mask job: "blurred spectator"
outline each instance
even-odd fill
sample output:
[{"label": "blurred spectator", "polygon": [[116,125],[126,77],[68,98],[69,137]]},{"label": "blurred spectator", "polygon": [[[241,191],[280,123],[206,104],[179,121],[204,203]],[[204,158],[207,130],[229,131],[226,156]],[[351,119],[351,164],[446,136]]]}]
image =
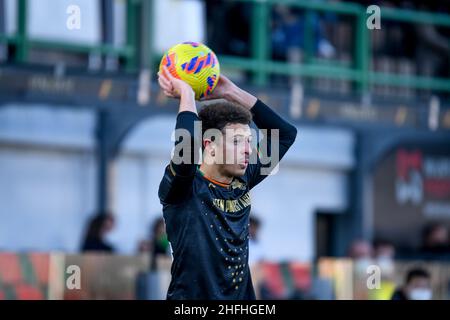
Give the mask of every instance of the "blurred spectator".
[{"label": "blurred spectator", "polygon": [[170,247],[165,227],[165,223],[163,218],[159,216],[154,222],[152,226],[152,234],[150,243],[151,257],[151,269],[154,270],[157,268],[157,258],[161,256],[170,257],[170,250],[169,252]]},{"label": "blurred spectator", "polygon": [[410,270],[407,274],[404,286],[401,288],[396,290],[392,296],[391,300],[428,300],[432,299],[431,278],[429,272],[421,268],[415,268]]},{"label": "blurred spectator", "polygon": [[259,231],[261,227],[261,221],[257,217],[252,214],[249,218],[249,259],[248,263],[251,271],[251,275],[255,292],[257,299],[270,299],[270,293],[264,282],[265,275],[263,265],[264,255],[264,251],[261,245],[259,235]]},{"label": "blurred spectator", "polygon": [[140,241],[138,249],[140,253],[149,253],[150,263],[148,272],[140,272],[136,279],[136,295],[139,300],[160,300],[164,299],[168,288],[161,289],[162,278],[164,278],[166,273],[169,277],[171,272],[169,272],[172,261],[171,257],[170,246],[167,235],[163,217],[158,217],[152,222],[148,239]]},{"label": "blurred spectator", "polygon": [[115,250],[111,244],[107,243],[105,237],[114,227],[115,223],[115,219],[113,215],[109,212],[103,212],[99,213],[91,219],[86,230],[85,237],[81,250],[84,252],[89,251],[99,251],[113,253]]},{"label": "blurred spectator", "polygon": [[382,271],[383,276],[386,278],[390,278],[394,273],[394,260],[396,251],[394,245],[390,242],[386,240],[380,239],[374,240],[373,251],[373,256],[375,263],[379,266]]},{"label": "blurred spectator", "polygon": [[252,3],[244,3],[219,0],[210,0],[205,2],[206,6],[207,24],[207,41],[210,47],[214,48],[215,52],[221,54],[241,56],[250,56],[250,23],[252,10]]},{"label": "blurred spectator", "polygon": [[350,246],[348,252],[348,256],[354,260],[354,270],[357,277],[365,276],[367,273],[367,269],[373,262],[372,257],[373,249],[370,243],[365,240],[359,239],[353,241]]},{"label": "blurred spectator", "polygon": [[151,251],[156,255],[162,254],[166,256],[169,252],[169,244],[165,228],[165,223],[163,218],[158,218],[154,221],[152,230]]},{"label": "blurred spectator", "polygon": [[364,240],[358,239],[359,240],[354,240],[349,247],[348,256],[353,259],[371,259],[373,250],[371,244],[368,242]]},{"label": "blurred spectator", "polygon": [[249,225],[250,223],[249,230],[249,266],[262,261],[264,257],[264,253],[258,235],[260,228],[261,224],[260,220],[256,217],[252,215],[249,219]]},{"label": "blurred spectator", "polygon": [[138,253],[141,254],[147,253],[151,252],[151,243],[149,239],[145,239],[140,241],[139,240],[138,247]]},{"label": "blurred spectator", "polygon": [[374,258],[377,259],[385,259],[383,258],[390,259],[394,259],[395,255],[395,249],[394,245],[390,242],[386,240],[382,239],[378,239],[374,241],[373,250]]},{"label": "blurred spectator", "polygon": [[[449,76],[450,64],[450,32],[448,28],[443,28],[439,26],[428,24],[416,24],[417,41],[416,44],[416,56],[418,69],[420,75],[440,77],[444,78]],[[449,1],[445,1],[430,1],[417,3],[415,9],[422,11],[432,11],[449,14]]]},{"label": "blurred spectator", "polygon": [[[275,59],[278,59],[291,61],[292,53],[291,51],[297,51],[305,48],[304,38],[305,20],[304,16],[299,9],[294,8],[284,5],[276,5],[273,10],[272,23],[273,27],[272,34],[272,50]],[[314,43],[312,48],[318,56],[326,58],[332,58],[335,54],[335,49],[325,36],[325,32],[318,14],[312,12],[311,17]],[[292,61],[293,62],[301,62],[299,61]]]},{"label": "blurred spectator", "polygon": [[423,235],[423,240],[422,244],[421,253],[426,254],[439,254],[450,253],[449,240],[449,235],[448,230],[446,226],[440,223],[431,223],[424,228]]}]

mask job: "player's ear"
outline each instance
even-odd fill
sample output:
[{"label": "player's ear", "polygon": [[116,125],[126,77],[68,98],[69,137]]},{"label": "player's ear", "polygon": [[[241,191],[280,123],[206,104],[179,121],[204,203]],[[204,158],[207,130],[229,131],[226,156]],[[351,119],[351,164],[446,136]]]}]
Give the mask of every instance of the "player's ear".
[{"label": "player's ear", "polygon": [[203,139],[203,148],[205,149],[210,145],[212,141],[209,139]]},{"label": "player's ear", "polygon": [[212,147],[213,143],[211,139],[205,138],[207,139],[203,139],[203,146],[204,150],[210,154],[211,154],[212,149],[213,149]]},{"label": "player's ear", "polygon": [[217,145],[212,139],[204,139],[203,142],[204,149],[209,155],[213,157],[216,155],[216,151]]}]

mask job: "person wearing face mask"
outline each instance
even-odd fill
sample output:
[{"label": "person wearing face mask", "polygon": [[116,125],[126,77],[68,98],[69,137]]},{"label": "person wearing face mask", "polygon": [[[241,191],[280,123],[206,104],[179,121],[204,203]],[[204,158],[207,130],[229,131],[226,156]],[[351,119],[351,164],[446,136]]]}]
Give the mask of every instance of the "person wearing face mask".
[{"label": "person wearing face mask", "polygon": [[354,267],[355,275],[359,278],[365,277],[367,274],[367,269],[370,265],[374,264],[373,257],[373,248],[371,243],[363,239],[356,239],[351,242],[348,251],[348,257],[354,261]]},{"label": "person wearing face mask", "polygon": [[409,271],[406,277],[406,281],[403,287],[395,291],[391,299],[392,300],[432,300],[431,278],[429,272],[421,268],[414,268]]},{"label": "person wearing face mask", "polygon": [[389,278],[393,275],[394,269],[394,260],[396,251],[393,244],[387,240],[382,239],[378,239],[374,241],[373,248],[373,253],[376,266],[377,264],[381,269],[383,274]]}]

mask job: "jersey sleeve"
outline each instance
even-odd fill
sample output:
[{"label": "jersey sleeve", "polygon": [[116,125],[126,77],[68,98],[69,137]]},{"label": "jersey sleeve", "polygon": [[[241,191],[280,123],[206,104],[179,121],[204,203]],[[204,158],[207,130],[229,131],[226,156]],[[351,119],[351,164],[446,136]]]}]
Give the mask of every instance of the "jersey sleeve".
[{"label": "jersey sleeve", "polygon": [[[184,111],[177,114],[176,131],[175,136],[177,140],[175,142],[175,151],[169,164],[165,169],[164,175],[160,183],[158,195],[162,204],[177,204],[186,200],[192,194],[192,184],[197,168],[196,154],[197,156],[201,146],[198,135],[202,132],[196,132],[195,127],[195,123],[200,120],[194,112]],[[176,147],[183,147],[178,149],[178,152]]]}]

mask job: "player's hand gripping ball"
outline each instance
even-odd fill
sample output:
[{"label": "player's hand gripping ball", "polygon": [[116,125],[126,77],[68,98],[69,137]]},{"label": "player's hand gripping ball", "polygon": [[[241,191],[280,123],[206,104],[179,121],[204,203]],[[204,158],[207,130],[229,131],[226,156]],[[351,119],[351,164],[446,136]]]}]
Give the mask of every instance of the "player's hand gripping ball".
[{"label": "player's hand gripping ball", "polygon": [[178,44],[169,49],[164,55],[160,64],[160,73],[162,66],[166,66],[170,73],[175,77],[184,81],[190,85],[195,93],[195,99],[201,99],[206,97],[212,93],[218,82],[220,74],[220,68],[218,60],[213,51],[203,44],[194,42],[183,42],[185,43]]}]

